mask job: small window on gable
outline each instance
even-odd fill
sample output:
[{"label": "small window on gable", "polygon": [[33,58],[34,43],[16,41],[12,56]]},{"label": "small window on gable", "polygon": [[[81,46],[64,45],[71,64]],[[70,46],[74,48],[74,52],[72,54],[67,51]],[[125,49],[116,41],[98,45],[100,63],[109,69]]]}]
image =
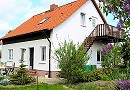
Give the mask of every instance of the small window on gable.
[{"label": "small window on gable", "polygon": [[97,18],[97,17],[92,16],[92,27],[96,27],[96,26],[97,22],[96,24]]},{"label": "small window on gable", "polygon": [[92,27],[96,27],[96,21],[94,17],[92,20]]},{"label": "small window on gable", "polygon": [[47,17],[45,18],[38,23],[39,24],[41,24],[45,22],[50,18]]},{"label": "small window on gable", "polygon": [[86,21],[85,16],[86,14],[82,12],[80,13],[81,17],[81,26],[86,26]]},{"label": "small window on gable", "polygon": [[9,60],[13,60],[13,49],[8,49],[8,54],[9,58],[8,56]]},{"label": "small window on gable", "polygon": [[42,56],[41,57],[41,61],[46,61],[46,46],[42,46],[44,47],[41,47],[41,52],[42,50],[41,54]]}]

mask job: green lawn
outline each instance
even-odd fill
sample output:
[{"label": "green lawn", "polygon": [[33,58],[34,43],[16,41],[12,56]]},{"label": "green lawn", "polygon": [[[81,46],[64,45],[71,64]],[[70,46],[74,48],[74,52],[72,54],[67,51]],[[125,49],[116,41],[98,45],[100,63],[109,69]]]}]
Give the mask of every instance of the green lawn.
[{"label": "green lawn", "polygon": [[[38,85],[38,90],[115,90],[115,89],[112,83],[108,81],[98,81],[94,82],[84,83],[75,84],[71,85],[73,84],[65,84],[67,85],[59,84],[48,84],[42,83]],[[37,86],[35,85],[34,85],[26,86],[28,85],[24,86],[13,86],[7,85],[9,86],[0,86],[0,90],[37,90]]]},{"label": "green lawn", "polygon": [[[55,84],[52,85],[43,83],[43,84],[38,85],[38,90],[71,90],[71,89],[63,87],[63,85]],[[7,86],[2,86],[1,85],[0,90],[37,90],[37,86],[36,85],[33,85],[29,86],[19,86],[15,87]]]}]

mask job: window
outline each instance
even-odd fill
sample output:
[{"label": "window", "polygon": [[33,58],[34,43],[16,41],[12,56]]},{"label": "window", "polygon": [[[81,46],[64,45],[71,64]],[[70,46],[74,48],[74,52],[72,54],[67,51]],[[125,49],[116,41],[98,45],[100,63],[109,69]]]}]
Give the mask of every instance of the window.
[{"label": "window", "polygon": [[21,60],[24,60],[24,54],[26,50],[27,49],[21,48]]},{"label": "window", "polygon": [[50,18],[48,17],[45,18],[38,23],[38,24],[42,24],[48,20]]},{"label": "window", "polygon": [[9,60],[13,60],[13,49],[8,49],[9,56]]},{"label": "window", "polygon": [[94,17],[92,20],[92,27],[96,27],[96,19]]},{"label": "window", "polygon": [[98,18],[94,16],[92,16],[92,27],[96,27],[96,22]]},{"label": "window", "polygon": [[101,61],[100,58],[101,60],[100,55],[100,51],[97,51],[97,60],[98,62]]},{"label": "window", "polygon": [[81,17],[81,26],[86,26],[85,13],[80,13]]},{"label": "window", "polygon": [[42,54],[41,61],[46,61],[46,47],[45,46],[41,48],[42,50]]}]

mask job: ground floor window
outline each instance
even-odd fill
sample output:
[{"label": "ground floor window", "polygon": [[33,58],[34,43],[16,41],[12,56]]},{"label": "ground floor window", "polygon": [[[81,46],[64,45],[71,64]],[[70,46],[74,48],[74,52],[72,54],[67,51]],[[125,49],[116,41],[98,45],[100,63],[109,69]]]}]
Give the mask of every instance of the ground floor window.
[{"label": "ground floor window", "polygon": [[41,47],[41,61],[46,61],[46,46],[42,46],[44,47]]},{"label": "ground floor window", "polygon": [[13,49],[8,49],[8,56],[9,60],[13,60]]}]

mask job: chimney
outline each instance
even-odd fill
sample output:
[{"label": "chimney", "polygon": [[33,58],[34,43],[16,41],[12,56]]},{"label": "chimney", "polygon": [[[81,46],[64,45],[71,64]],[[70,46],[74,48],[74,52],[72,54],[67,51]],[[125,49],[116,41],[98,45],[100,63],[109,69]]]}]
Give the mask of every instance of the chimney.
[{"label": "chimney", "polygon": [[50,10],[52,11],[58,8],[58,5],[53,4],[51,5],[50,6]]}]

